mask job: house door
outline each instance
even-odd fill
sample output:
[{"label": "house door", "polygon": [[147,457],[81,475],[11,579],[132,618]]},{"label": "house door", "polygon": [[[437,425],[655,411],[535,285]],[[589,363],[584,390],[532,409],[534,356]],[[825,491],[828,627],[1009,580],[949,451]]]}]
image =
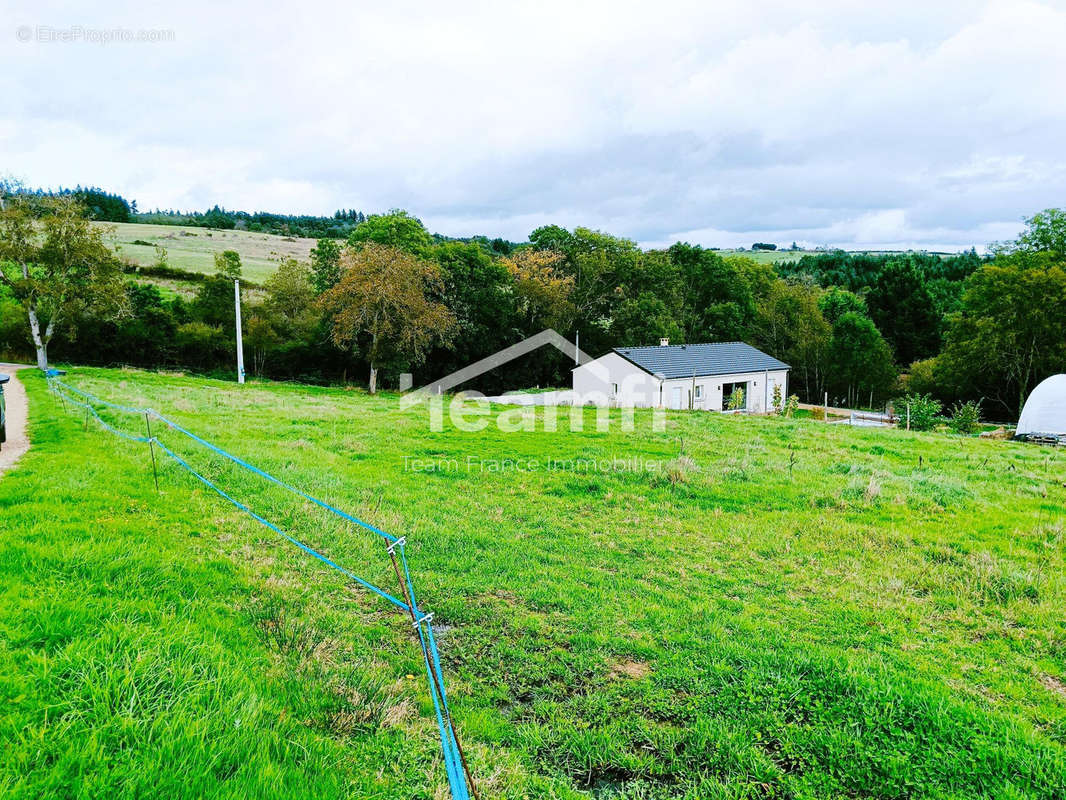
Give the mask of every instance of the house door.
[{"label": "house door", "polygon": [[670,409],[682,409],[682,387],[673,387],[672,390],[671,402]]}]

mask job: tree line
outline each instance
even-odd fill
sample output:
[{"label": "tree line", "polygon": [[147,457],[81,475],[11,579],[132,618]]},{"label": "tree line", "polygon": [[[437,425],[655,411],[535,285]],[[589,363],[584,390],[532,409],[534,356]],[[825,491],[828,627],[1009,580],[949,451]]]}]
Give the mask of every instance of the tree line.
[{"label": "tree line", "polygon": [[140,223],[209,228],[219,230],[246,230],[252,232],[307,238],[343,238],[368,217],[364,212],[348,209],[338,210],[331,216],[303,215],[291,215],[267,212],[256,212],[234,211],[216,205],[204,211],[185,212],[169,209],[138,213],[132,221]]},{"label": "tree line", "polygon": [[119,194],[109,192],[98,187],[83,187],[79,185],[73,188],[60,188],[55,190],[35,189],[28,189],[8,179],[0,179],[0,197],[21,195],[29,209],[38,217],[46,215],[52,206],[51,201],[57,198],[71,198],[83,208],[84,215],[90,219],[96,221],[124,223],[133,221],[137,214],[136,201],[128,201]]},{"label": "tree line", "polygon": [[[615,346],[745,340],[793,366],[791,388],[805,400],[873,407],[906,390],[930,393],[944,401],[983,400],[994,416],[1012,416],[1035,382],[1060,369],[1066,337],[1050,301],[1066,293],[1059,227],[1066,229],[1061,212],[1045,211],[1031,219],[1025,234],[983,258],[972,252],[948,258],[912,253],[871,256],[842,253],[809,255],[775,266],[685,243],[646,251],[630,240],[590,229],[542,226],[520,244],[478,237],[458,241],[432,235],[417,218],[403,211],[364,216],[344,238],[320,238],[307,263],[286,259],[261,289],[244,294],[245,346],[252,374],[313,382],[364,379],[373,388],[395,386],[401,372],[415,372],[417,383],[431,381],[550,326],[580,340],[582,349],[596,356]],[[97,231],[85,225],[74,248],[52,240],[71,227],[55,221],[87,213],[74,198],[54,198],[48,215],[8,201],[1,224],[0,349],[15,354],[46,338],[53,357],[80,363],[183,367],[209,373],[231,373],[234,359],[233,279],[241,273],[238,253],[220,255],[216,274],[197,283],[192,297],[165,295],[156,285],[129,282],[116,255],[103,246]],[[569,385],[569,364],[558,354],[545,352],[525,357],[471,386],[489,392],[535,385]],[[59,252],[79,253],[77,264],[53,264]],[[35,226],[46,232],[43,240],[26,232]]]}]

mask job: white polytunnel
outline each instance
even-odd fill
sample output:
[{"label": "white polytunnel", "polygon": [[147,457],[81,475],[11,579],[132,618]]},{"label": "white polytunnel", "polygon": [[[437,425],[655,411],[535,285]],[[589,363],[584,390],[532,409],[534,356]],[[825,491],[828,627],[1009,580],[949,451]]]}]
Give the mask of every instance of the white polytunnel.
[{"label": "white polytunnel", "polygon": [[1061,435],[1066,434],[1066,374],[1056,374],[1042,381],[1033,391],[1025,402],[1016,430],[1017,436],[1042,434]]}]

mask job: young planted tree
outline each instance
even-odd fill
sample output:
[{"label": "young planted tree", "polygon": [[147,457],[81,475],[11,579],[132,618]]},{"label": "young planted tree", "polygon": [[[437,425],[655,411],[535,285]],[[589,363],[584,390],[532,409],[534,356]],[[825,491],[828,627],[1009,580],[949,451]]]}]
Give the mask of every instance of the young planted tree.
[{"label": "young planted tree", "polygon": [[75,322],[81,315],[93,314],[102,318],[117,317],[124,307],[126,299],[120,266],[113,252],[102,241],[103,229],[91,225],[82,206],[71,196],[36,198],[32,209],[25,197],[16,195],[5,198],[0,215],[0,278],[26,313],[39,367],[48,368],[48,346],[57,332],[63,329],[72,337],[76,335]]},{"label": "young planted tree", "polygon": [[455,326],[455,317],[447,307],[435,299],[444,290],[439,266],[398,248],[367,242],[361,246],[347,248],[341,257],[341,280],[320,298],[321,307],[330,316],[332,340],[340,347],[359,346],[370,365],[369,392],[376,393],[378,367],[387,360],[408,364],[420,362],[433,344],[449,341]]}]

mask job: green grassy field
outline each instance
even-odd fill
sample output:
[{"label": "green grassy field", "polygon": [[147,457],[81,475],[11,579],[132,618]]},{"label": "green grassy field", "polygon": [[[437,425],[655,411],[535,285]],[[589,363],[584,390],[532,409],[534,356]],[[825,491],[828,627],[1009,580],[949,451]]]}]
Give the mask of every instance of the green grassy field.
[{"label": "green grassy field", "polygon": [[[1066,608],[1063,571],[1066,458],[1061,451],[946,435],[829,426],[807,421],[672,412],[662,433],[641,413],[634,433],[586,431],[526,432],[431,430],[425,409],[399,410],[396,396],[292,385],[236,384],[131,371],[76,369],[67,380],[116,401],[153,407],[228,449],[408,540],[408,554],[424,607],[435,612],[453,712],[484,798],[1060,798],[1066,795]],[[147,447],[117,439],[52,402],[40,377],[23,373],[31,399],[31,452],[0,483],[0,795],[17,798],[447,797],[436,729],[409,621],[218,499],[172,463],[160,462],[161,494],[154,491]],[[379,585],[393,587],[382,545],[157,430],[158,436],[238,497]],[[528,460],[642,459],[663,469],[530,468]],[[108,417],[138,433],[136,420]]]},{"label": "green grassy field", "polygon": [[280,259],[291,256],[306,262],[316,240],[234,230],[210,230],[206,228],[128,223],[106,223],[115,230],[104,237],[110,247],[117,247],[120,254],[141,265],[152,265],[158,261],[158,247],[166,248],[169,265],[179,269],[210,274],[215,272],[214,255],[225,250],[235,250],[241,255],[243,276],[259,284],[273,273]]},{"label": "green grassy field", "polygon": [[740,250],[725,248],[718,251],[721,256],[741,256],[755,261],[759,263],[775,264],[782,261],[798,260],[802,256],[806,254],[806,251],[795,251],[779,250],[775,251],[753,250],[748,249]]},{"label": "green grassy field", "polygon": [[[805,255],[816,255],[827,252],[824,250],[793,250],[781,249],[774,251],[753,250],[749,249],[740,250],[725,248],[718,251],[721,256],[740,256],[748,258],[760,263],[774,264],[786,261],[797,261]],[[885,255],[903,251],[849,250],[851,254]]]},{"label": "green grassy field", "polygon": [[[214,258],[216,253],[229,249],[235,250],[241,254],[244,276],[254,282],[261,283],[274,272],[280,258],[291,257],[308,261],[316,240],[234,230],[213,230],[197,227],[131,223],[99,223],[115,229],[104,237],[108,244],[136,264],[146,266],[158,263],[158,247],[166,248],[170,266],[189,271],[211,274],[215,271]],[[738,250],[726,248],[718,251],[723,256],[739,255],[762,263],[774,264],[783,261],[797,260],[803,256],[818,251],[778,251]]]}]

